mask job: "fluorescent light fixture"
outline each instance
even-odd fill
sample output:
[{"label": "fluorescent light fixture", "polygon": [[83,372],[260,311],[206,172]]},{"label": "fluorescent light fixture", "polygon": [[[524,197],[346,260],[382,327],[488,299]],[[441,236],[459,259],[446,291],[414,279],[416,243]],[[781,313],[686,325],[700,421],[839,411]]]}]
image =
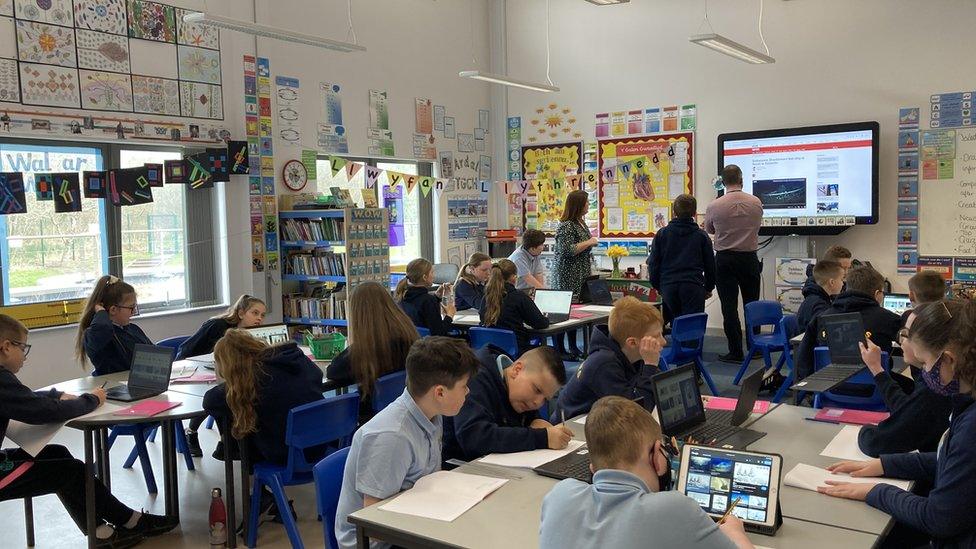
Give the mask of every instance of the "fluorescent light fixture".
[{"label": "fluorescent light fixture", "polygon": [[610,5],[627,3],[631,0],[585,0],[593,4],[600,5]]},{"label": "fluorescent light fixture", "polygon": [[558,92],[560,88],[552,85],[527,81],[513,78],[503,75],[489,73],[476,70],[470,71],[460,71],[458,76],[499,84],[547,93],[552,92]]},{"label": "fluorescent light fixture", "polygon": [[735,41],[718,34],[712,33],[695,35],[688,38],[690,42],[703,46],[727,55],[748,63],[757,64],[764,64],[775,63],[775,59],[770,56],[754,50]]},{"label": "fluorescent light fixture", "polygon": [[278,40],[323,48],[341,52],[367,51],[365,47],[350,43],[332,40],[317,36],[287,30],[276,27],[211,14],[199,13],[187,13],[183,18],[184,22],[201,24],[215,27]]}]

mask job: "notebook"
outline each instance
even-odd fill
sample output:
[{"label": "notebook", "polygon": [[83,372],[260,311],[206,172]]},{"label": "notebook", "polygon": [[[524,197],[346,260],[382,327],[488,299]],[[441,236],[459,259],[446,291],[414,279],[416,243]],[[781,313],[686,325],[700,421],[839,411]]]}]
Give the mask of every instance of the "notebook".
[{"label": "notebook", "polygon": [[887,412],[877,412],[858,410],[834,408],[823,408],[811,420],[832,423],[843,423],[857,425],[877,425],[891,415]]},{"label": "notebook", "polygon": [[449,522],[453,521],[507,483],[509,480],[442,470],[423,477],[417,481],[413,487],[380,506],[382,510]]},{"label": "notebook", "polygon": [[154,400],[150,401],[144,401],[114,412],[113,415],[118,416],[147,417],[151,417],[181,405],[181,402],[165,401],[167,400],[159,401]]},{"label": "notebook", "polygon": [[801,489],[816,491],[818,487],[827,486],[826,480],[855,483],[883,483],[893,485],[904,490],[908,490],[910,486],[910,481],[892,479],[881,477],[852,477],[848,475],[832,473],[825,469],[806,464],[799,463],[784,476],[784,484]]}]

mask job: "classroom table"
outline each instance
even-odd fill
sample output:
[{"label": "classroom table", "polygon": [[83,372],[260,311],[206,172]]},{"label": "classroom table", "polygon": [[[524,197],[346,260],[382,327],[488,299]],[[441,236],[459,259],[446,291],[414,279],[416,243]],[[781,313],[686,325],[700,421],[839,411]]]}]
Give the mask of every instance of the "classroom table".
[{"label": "classroom table", "polygon": [[[571,315],[580,315],[580,318],[571,318],[563,322],[555,323],[544,329],[534,329],[526,326],[526,333],[532,338],[546,338],[582,329],[584,333],[583,342],[583,353],[587,352],[593,326],[607,322],[613,306],[573,304],[571,308]],[[481,324],[477,309],[467,309],[458,312],[453,318],[453,325],[463,328],[477,327]]]},{"label": "classroom table", "polygon": [[[348,520],[357,526],[357,543],[359,548],[366,548],[370,538],[376,537],[403,547],[472,548],[516,547],[523,548],[538,547],[539,526],[542,500],[557,481],[525,469],[515,469],[477,463],[461,466],[457,471],[511,479],[504,486],[451,523],[380,510],[378,504],[353,513]],[[819,549],[823,547],[870,548],[878,541],[879,534],[825,524],[794,517],[784,517],[784,523],[775,536],[748,533],[748,537],[757,545],[774,548]],[[584,426],[573,420],[566,423],[578,438],[582,437]],[[755,423],[750,428],[759,428]]]},{"label": "classroom table", "polygon": [[[751,429],[766,432],[766,436],[748,447],[752,451],[777,453],[783,456],[783,477],[800,462],[822,468],[842,460],[819,455],[844,425],[809,421],[818,411],[810,408],[781,404],[751,425]],[[788,486],[783,483],[780,493],[781,507],[784,517],[826,524],[880,536],[886,533],[895,524],[892,517],[862,502],[832,497],[815,492]]]}]

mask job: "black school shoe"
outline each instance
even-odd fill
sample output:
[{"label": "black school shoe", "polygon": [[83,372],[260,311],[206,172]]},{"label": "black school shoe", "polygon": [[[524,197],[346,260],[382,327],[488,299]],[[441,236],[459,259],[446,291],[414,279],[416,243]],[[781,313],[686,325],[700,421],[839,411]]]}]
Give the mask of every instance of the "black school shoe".
[{"label": "black school shoe", "polygon": [[145,538],[141,533],[123,528],[116,528],[113,533],[109,538],[101,539],[97,539],[95,545],[96,549],[126,549],[137,545],[142,542]]},{"label": "black school shoe", "polygon": [[177,520],[164,516],[150,514],[143,512],[136,524],[133,528],[129,529],[123,527],[117,530],[134,533],[144,537],[154,537],[168,532],[176,527],[179,523]]},{"label": "black school shoe", "polygon": [[189,452],[192,457],[202,457],[203,455],[202,449],[199,443],[199,436],[197,432],[187,430],[185,434],[186,434],[186,439]]},{"label": "black school shoe", "polygon": [[718,358],[719,361],[729,363],[741,364],[744,359],[744,355],[740,354],[728,353],[729,354],[720,355]]}]

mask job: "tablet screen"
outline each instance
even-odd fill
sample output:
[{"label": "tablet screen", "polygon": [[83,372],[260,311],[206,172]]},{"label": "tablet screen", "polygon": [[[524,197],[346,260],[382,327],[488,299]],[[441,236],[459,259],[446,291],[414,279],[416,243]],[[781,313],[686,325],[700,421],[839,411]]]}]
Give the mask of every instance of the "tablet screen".
[{"label": "tablet screen", "polygon": [[765,455],[731,451],[713,448],[691,446],[686,455],[688,459],[686,477],[683,488],[686,495],[696,500],[705,512],[714,515],[722,515],[737,497],[740,501],[732,513],[740,519],[758,523],[767,523],[771,511],[769,502],[771,485],[774,481],[774,457]]}]

